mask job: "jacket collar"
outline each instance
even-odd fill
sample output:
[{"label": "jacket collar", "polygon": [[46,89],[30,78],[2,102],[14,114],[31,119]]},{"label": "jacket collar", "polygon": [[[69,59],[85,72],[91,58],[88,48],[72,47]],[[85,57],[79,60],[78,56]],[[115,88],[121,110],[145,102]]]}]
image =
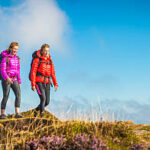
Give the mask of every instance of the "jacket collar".
[{"label": "jacket collar", "polygon": [[16,53],[14,56],[8,53],[8,50],[3,50],[5,51],[1,52],[1,55],[4,57],[16,57]]}]

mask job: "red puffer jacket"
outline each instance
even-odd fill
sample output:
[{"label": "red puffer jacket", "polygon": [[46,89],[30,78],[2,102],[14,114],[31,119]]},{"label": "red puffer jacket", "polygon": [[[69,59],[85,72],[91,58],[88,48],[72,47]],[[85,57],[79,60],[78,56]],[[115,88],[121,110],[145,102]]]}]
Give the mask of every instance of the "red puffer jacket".
[{"label": "red puffer jacket", "polygon": [[[56,79],[54,65],[52,59],[51,61],[51,65],[50,62],[50,58],[51,58],[50,54],[48,58],[47,58],[40,55],[40,49],[39,51],[38,49],[37,54],[38,57],[34,59],[32,66],[31,73],[31,85],[34,86],[35,86],[37,81],[38,82],[47,83],[45,84],[51,83],[49,78],[48,77],[50,77],[51,75],[53,83],[56,87],[56,85],[58,86],[57,80]],[[39,65],[39,62],[40,62],[42,62],[40,63],[40,67]],[[45,76],[49,76],[47,77],[43,77]],[[42,60],[40,61],[40,57],[41,59]],[[42,73],[43,76],[41,76]],[[38,75],[39,73],[40,75]]]}]

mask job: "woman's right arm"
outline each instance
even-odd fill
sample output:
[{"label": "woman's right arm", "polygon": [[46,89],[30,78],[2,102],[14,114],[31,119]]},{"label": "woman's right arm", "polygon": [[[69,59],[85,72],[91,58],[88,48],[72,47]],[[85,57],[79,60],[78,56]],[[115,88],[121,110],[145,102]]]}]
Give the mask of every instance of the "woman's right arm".
[{"label": "woman's right arm", "polygon": [[36,85],[36,76],[39,62],[39,58],[35,58],[32,65],[31,72],[31,85],[32,87]]},{"label": "woman's right arm", "polygon": [[1,65],[1,74],[4,80],[7,80],[8,77],[7,72],[7,67],[6,58],[5,56],[2,60]]}]

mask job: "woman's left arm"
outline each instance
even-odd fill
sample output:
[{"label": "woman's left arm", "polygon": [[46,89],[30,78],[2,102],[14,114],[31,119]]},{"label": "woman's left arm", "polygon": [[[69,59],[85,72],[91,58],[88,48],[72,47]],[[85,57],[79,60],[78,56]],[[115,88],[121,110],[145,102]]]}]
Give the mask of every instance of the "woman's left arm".
[{"label": "woman's left arm", "polygon": [[20,61],[18,57],[18,71],[17,69],[18,73],[17,79],[19,84],[21,84],[21,80],[20,71]]},{"label": "woman's left arm", "polygon": [[56,78],[54,65],[52,59],[51,62],[51,75],[54,86],[57,86],[58,88],[58,84]]}]

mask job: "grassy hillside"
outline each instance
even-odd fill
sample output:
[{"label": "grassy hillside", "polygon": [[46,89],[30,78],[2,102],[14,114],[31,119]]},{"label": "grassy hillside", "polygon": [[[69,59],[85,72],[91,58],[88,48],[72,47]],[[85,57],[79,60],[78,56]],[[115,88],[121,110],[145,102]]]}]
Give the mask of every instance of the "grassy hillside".
[{"label": "grassy hillside", "polygon": [[77,149],[84,150],[88,149],[91,150],[105,149],[116,150],[120,149],[121,150],[136,149],[134,150],[143,149],[148,149],[150,146],[150,125],[138,125],[133,123],[129,121],[111,122],[93,122],[89,121],[87,122],[75,120],[69,121],[61,121],[53,115],[47,111],[46,112],[44,118],[36,117],[35,119],[33,116],[33,110],[31,110],[26,112],[22,112],[24,118],[17,119],[13,118],[13,115],[9,115],[9,119],[5,120],[0,120],[0,149],[17,149],[15,150],[22,149],[20,150],[27,149],[57,149],[64,150],[68,149],[73,150]]}]

